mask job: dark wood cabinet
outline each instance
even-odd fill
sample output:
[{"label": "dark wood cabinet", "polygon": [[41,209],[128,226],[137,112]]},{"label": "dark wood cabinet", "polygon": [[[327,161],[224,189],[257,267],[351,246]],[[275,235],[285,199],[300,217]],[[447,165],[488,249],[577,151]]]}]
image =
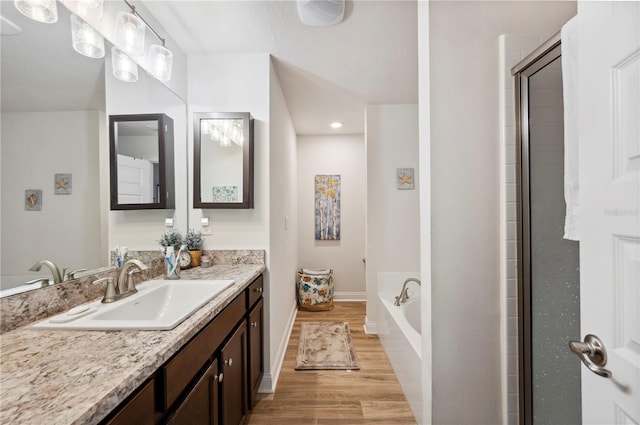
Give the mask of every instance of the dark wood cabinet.
[{"label": "dark wood cabinet", "polygon": [[167,423],[173,425],[218,425],[220,412],[219,399],[219,386],[220,376],[218,360],[215,358],[206,370],[172,416],[168,419]]},{"label": "dark wood cabinet", "polygon": [[151,379],[101,423],[112,425],[120,424],[151,425],[160,424],[183,425],[241,425],[246,422],[249,410],[253,407],[264,368],[263,352],[264,348],[263,301],[262,295],[263,279],[260,275],[241,293],[160,368],[156,371]]},{"label": "dark wood cabinet", "polygon": [[123,404],[117,412],[108,418],[104,423],[108,425],[127,425],[131,424],[142,425],[154,425],[155,421],[154,392],[154,380],[152,379],[144,384],[127,400]]},{"label": "dark wood cabinet", "polygon": [[264,304],[261,297],[258,302],[253,306],[248,315],[248,379],[249,385],[248,392],[249,398],[248,405],[251,410],[257,402],[257,394],[264,371],[264,358],[263,354],[264,346],[264,339],[263,308]]},{"label": "dark wood cabinet", "polygon": [[224,378],[221,383],[221,398],[222,422],[225,425],[240,425],[244,423],[247,413],[247,360],[247,348],[246,325],[243,320],[236,330],[223,347],[220,352],[221,367]]}]

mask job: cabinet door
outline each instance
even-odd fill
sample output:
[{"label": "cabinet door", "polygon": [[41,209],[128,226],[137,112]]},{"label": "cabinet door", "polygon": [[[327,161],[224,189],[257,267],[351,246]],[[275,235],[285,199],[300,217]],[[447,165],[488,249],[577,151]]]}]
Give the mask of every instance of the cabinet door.
[{"label": "cabinet door", "polygon": [[223,347],[220,353],[221,367],[224,377],[221,383],[221,398],[222,424],[227,425],[239,425],[244,423],[247,412],[247,393],[246,356],[247,352],[246,345],[246,324],[243,320],[234,333]]},{"label": "cabinet door", "polygon": [[129,424],[148,425],[153,425],[155,412],[154,409],[154,380],[152,379],[141,387],[141,389],[125,404],[118,411],[113,417],[105,422],[108,425],[125,425]]},{"label": "cabinet door", "polygon": [[263,337],[264,333],[263,324],[263,300],[261,299],[251,311],[248,317],[248,321],[249,325],[248,330],[248,360],[249,364],[248,371],[249,393],[249,408],[253,408],[256,402],[256,396],[262,377],[264,369],[263,356]]},{"label": "cabinet door", "polygon": [[224,381],[218,371],[219,366],[217,358],[203,374],[194,387],[167,422],[172,425],[218,425],[219,411],[218,399],[219,395],[219,380]]}]

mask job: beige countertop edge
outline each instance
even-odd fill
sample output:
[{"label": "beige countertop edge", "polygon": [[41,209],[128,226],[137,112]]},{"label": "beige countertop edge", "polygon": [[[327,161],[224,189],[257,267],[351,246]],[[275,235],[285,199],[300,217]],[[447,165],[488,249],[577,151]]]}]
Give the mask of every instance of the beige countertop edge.
[{"label": "beige countertop edge", "polygon": [[62,331],[32,329],[29,325],[0,335],[0,424],[97,424],[113,410],[147,379],[265,270],[265,265],[219,265],[204,269],[200,268],[184,271],[182,277],[193,279],[235,279],[234,285],[212,300],[171,331]]}]

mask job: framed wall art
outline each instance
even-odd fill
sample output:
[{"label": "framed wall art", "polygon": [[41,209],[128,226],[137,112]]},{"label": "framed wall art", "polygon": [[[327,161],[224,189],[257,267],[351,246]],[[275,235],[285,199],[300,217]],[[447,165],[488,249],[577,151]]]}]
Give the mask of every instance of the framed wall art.
[{"label": "framed wall art", "polygon": [[315,240],[340,240],[340,216],[341,194],[341,184],[340,175],[315,175]]}]

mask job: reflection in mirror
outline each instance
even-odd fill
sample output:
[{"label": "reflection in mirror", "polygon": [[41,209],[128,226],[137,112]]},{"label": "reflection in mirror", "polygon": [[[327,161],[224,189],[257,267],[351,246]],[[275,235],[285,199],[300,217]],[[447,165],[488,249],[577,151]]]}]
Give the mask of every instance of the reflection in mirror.
[{"label": "reflection in mirror", "polygon": [[[1,80],[0,172],[1,220],[0,297],[40,288],[42,281],[29,285],[23,283],[40,278],[54,280],[50,267],[43,267],[38,271],[28,270],[42,260],[50,260],[61,272],[66,266],[68,280],[106,270],[110,267],[109,249],[118,244],[145,249],[156,246],[156,239],[163,229],[165,211],[109,212],[108,133],[107,114],[165,113],[175,120],[175,164],[183,164],[176,179],[181,197],[174,214],[176,228],[186,232],[187,197],[186,152],[186,102],[144,71],[136,83],[114,82],[109,55],[110,45],[105,46],[108,61],[81,56],[73,48],[69,11],[64,7],[58,7],[59,20],[52,24],[38,23],[20,14],[11,1],[0,1],[0,14],[22,30],[11,36],[2,31],[0,52]],[[160,230],[148,225],[151,220],[161,221]]]},{"label": "reflection in mirror", "polygon": [[27,18],[19,13],[12,2],[0,1],[0,13],[23,30],[15,35],[1,35],[1,136],[1,257],[0,296],[41,287],[41,282],[23,285],[27,281],[40,278],[54,280],[54,273],[47,267],[29,271],[40,260],[50,260],[61,270],[95,269],[108,264],[106,240],[101,237],[106,224],[101,221],[100,206],[99,144],[101,138],[106,138],[104,60],[85,57],[73,50],[69,12],[63,7],[58,7],[59,19],[55,24],[43,24]]},{"label": "reflection in mirror", "polygon": [[111,115],[109,121],[110,146],[111,206],[111,210],[152,209],[170,209],[175,207],[173,119],[164,114],[139,114],[137,115]]},{"label": "reflection in mirror", "polygon": [[249,113],[195,113],[194,121],[194,208],[253,208],[253,120]]}]

